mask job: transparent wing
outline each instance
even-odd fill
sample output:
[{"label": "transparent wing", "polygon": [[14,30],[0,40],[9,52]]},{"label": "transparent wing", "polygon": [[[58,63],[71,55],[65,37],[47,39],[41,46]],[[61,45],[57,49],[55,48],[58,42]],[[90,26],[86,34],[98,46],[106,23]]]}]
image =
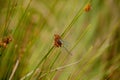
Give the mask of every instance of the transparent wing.
[{"label": "transparent wing", "polygon": [[70,42],[69,44],[67,41],[60,39],[60,40],[64,47],[66,47],[70,46]]},{"label": "transparent wing", "polygon": [[67,48],[67,46],[69,46],[68,42],[65,41],[61,39],[60,40],[63,45],[62,46],[68,54],[72,55],[72,54]]},{"label": "transparent wing", "polygon": [[63,44],[63,48],[67,51],[68,55],[69,53],[72,57],[72,54]]}]

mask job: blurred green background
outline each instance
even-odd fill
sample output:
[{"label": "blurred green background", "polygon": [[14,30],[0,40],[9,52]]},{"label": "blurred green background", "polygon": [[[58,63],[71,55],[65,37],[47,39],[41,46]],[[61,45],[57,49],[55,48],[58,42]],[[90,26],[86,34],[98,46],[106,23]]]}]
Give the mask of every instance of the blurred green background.
[{"label": "blurred green background", "polygon": [[[8,44],[7,44],[6,48],[0,45],[0,80],[120,80],[120,0],[0,0],[0,44],[5,37],[10,36],[12,37],[12,41]],[[70,56],[64,47],[54,47],[54,34],[60,34],[63,41],[63,45],[74,55]],[[87,4],[90,4],[90,10],[87,12],[84,10]]]}]

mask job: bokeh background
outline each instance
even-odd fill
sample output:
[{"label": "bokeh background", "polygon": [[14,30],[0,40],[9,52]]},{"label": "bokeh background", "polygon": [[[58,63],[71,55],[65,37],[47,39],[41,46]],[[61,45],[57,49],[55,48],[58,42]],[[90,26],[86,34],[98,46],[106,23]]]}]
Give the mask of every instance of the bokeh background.
[{"label": "bokeh background", "polygon": [[[3,38],[10,36],[13,40],[5,47],[0,45],[0,80],[120,80],[120,0],[0,0],[0,43],[2,43]],[[54,34],[60,34],[63,41],[63,45],[69,50],[67,51],[62,47],[54,47]],[[90,3],[90,10],[86,12],[84,9]],[[68,52],[68,51],[72,53],[72,57]]]}]

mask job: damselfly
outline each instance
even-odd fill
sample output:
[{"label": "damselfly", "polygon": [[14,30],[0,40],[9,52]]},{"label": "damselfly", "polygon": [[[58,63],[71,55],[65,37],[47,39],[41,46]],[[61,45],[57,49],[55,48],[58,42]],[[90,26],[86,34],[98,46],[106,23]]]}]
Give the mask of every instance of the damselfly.
[{"label": "damselfly", "polygon": [[71,55],[72,55],[70,51],[64,46],[63,40],[62,40],[60,35],[56,34],[54,34],[54,46],[57,47],[62,47]]}]

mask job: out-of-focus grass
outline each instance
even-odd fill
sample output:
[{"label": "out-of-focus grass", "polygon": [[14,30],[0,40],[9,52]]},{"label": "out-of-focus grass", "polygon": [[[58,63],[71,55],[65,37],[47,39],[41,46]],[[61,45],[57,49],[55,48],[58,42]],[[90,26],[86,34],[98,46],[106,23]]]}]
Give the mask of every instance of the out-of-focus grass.
[{"label": "out-of-focus grass", "polygon": [[[2,43],[2,39],[8,36],[12,36],[12,40],[6,47],[0,46],[0,80],[119,80],[120,70],[120,66],[119,62],[120,58],[119,52],[120,53],[119,47],[120,43],[120,31],[119,33],[120,27],[120,1],[118,0],[104,1],[106,0],[84,0],[86,1],[78,0],[1,0],[0,3],[0,43]],[[62,39],[69,43],[68,44],[67,49],[74,55],[70,56],[64,49],[60,48],[54,47],[53,43],[54,41],[54,34],[61,34]],[[87,4],[91,4],[91,9],[87,13],[84,9]]]}]

